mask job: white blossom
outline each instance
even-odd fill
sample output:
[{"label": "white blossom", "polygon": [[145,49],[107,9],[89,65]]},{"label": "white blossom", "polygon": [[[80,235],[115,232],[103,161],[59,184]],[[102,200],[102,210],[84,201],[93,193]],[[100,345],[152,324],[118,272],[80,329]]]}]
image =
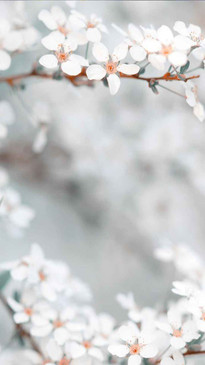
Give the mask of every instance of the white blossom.
[{"label": "white blossom", "polygon": [[103,64],[102,66],[97,64],[91,65],[87,68],[86,74],[89,80],[101,80],[106,77],[110,91],[111,95],[115,95],[118,91],[120,87],[120,78],[117,74],[122,73],[128,75],[132,75],[137,74],[139,70],[139,66],[134,64],[121,64],[120,61],[127,57],[128,47],[126,43],[122,43],[117,46],[114,50],[112,55],[110,57],[108,50],[104,44],[100,43],[96,43],[93,47],[93,54],[96,59]]},{"label": "white blossom", "polygon": [[77,44],[74,40],[66,39],[64,35],[61,33],[54,31],[49,35],[43,38],[42,41],[43,45],[48,49],[54,51],[54,54],[48,54],[41,57],[39,61],[41,65],[49,69],[57,69],[59,65],[63,72],[68,75],[73,76],[80,74],[83,66],[88,66],[87,60],[83,57],[73,53],[72,52],[77,49]]}]

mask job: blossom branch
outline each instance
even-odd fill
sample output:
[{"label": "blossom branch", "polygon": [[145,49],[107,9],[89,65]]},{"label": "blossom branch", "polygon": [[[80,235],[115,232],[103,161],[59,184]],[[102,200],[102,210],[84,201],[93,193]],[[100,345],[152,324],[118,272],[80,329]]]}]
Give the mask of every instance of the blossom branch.
[{"label": "blossom branch", "polygon": [[[181,75],[184,77],[183,79],[178,76],[178,74],[174,74],[174,75],[168,72],[161,76],[155,77],[141,77],[140,74],[132,75],[128,75],[121,73],[120,72],[120,77],[123,78],[136,79],[147,82],[149,84],[153,81],[181,81],[186,82],[189,80],[196,79],[200,77],[200,75],[195,75],[187,77],[186,75]],[[41,78],[44,79],[55,79],[54,74],[51,74],[38,72],[36,68],[33,68],[30,72],[12,76],[0,77],[0,83],[6,83],[10,85],[10,86],[14,86],[16,83],[28,78],[35,77]],[[79,75],[75,76],[71,76],[67,74],[63,73],[62,72],[63,79],[65,79],[69,81],[75,86],[93,86],[93,81],[89,80],[87,77],[86,72],[86,68],[84,67]]]}]

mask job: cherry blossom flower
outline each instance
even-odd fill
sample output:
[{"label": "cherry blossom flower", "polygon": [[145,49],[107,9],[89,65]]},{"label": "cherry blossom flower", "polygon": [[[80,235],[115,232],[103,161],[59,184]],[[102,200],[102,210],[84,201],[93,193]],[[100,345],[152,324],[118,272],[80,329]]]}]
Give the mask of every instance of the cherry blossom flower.
[{"label": "cherry blossom flower", "polygon": [[120,357],[128,357],[128,365],[136,364],[136,365],[141,363],[142,358],[152,358],[156,356],[158,351],[156,347],[153,343],[154,342],[153,333],[150,333],[150,331],[140,333],[138,327],[132,324],[127,325],[119,327],[119,335],[120,339],[126,342],[126,344],[112,344],[108,347],[108,351],[113,355]]},{"label": "cherry blossom flower", "polygon": [[204,106],[199,102],[198,97],[198,91],[197,87],[193,82],[189,80],[184,86],[185,87],[186,101],[192,108],[193,106],[193,112],[196,117],[202,122],[203,122],[205,117],[205,113]]},{"label": "cherry blossom flower", "polygon": [[164,25],[157,30],[157,37],[160,42],[161,46],[160,50],[156,53],[151,54],[148,58],[152,65],[158,69],[163,70],[165,66],[167,60],[175,67],[181,66],[185,65],[188,59],[187,54],[191,47],[191,43],[188,38],[180,35],[174,36],[170,28]]},{"label": "cherry blossom flower", "polygon": [[73,51],[77,49],[77,45],[75,41],[64,38],[66,37],[61,33],[54,31],[49,35],[43,38],[42,42],[45,47],[50,50],[55,51],[54,54],[48,54],[41,57],[39,61],[41,65],[49,69],[54,69],[60,66],[63,72],[69,75],[74,76],[80,74],[83,66],[88,66],[88,61],[83,57],[79,55],[73,54]]},{"label": "cherry blossom flower", "polygon": [[0,70],[3,71],[7,70],[10,67],[11,63],[11,59],[10,52],[14,52],[14,51],[18,50],[21,45],[22,41],[22,39],[20,35],[17,31],[13,31],[11,30],[11,26],[7,19],[1,19],[0,28],[0,45],[1,43],[0,50]]},{"label": "cherry blossom flower", "polygon": [[2,193],[3,198],[0,207],[0,216],[6,218],[13,224],[20,228],[27,228],[34,217],[35,215],[34,210],[29,207],[21,203],[21,197],[19,193],[15,190],[7,187]]},{"label": "cherry blossom flower", "polygon": [[32,336],[37,337],[43,337],[47,336],[52,333],[54,338],[58,345],[62,346],[72,335],[72,333],[76,333],[80,332],[85,329],[85,323],[82,319],[78,321],[76,318],[77,312],[75,308],[70,305],[59,312],[54,309],[50,308],[49,310],[45,311],[41,311],[38,322],[34,323],[34,326],[32,326],[31,331]]},{"label": "cherry blossom flower", "polygon": [[182,321],[181,316],[176,310],[172,309],[170,309],[167,314],[167,316],[168,322],[158,322],[157,324],[158,328],[167,333],[170,334],[170,342],[171,346],[177,349],[181,349],[185,347],[187,342],[188,343],[192,341],[192,340],[200,338],[200,334],[198,333],[196,325],[194,321],[189,319],[183,322]]},{"label": "cherry blossom flower", "polygon": [[8,132],[7,127],[12,124],[14,123],[15,117],[13,109],[11,105],[8,101],[4,100],[3,100],[1,101],[0,102],[0,113],[1,117],[0,124],[0,139],[2,139],[6,137]]},{"label": "cherry blossom flower", "polygon": [[71,16],[72,22],[78,26],[81,29],[85,31],[86,38],[88,42],[91,42],[96,43],[101,41],[101,33],[107,33],[107,29],[105,25],[103,24],[102,23],[102,19],[98,17],[94,14],[91,14],[89,18],[88,18],[82,14],[74,10],[72,10],[72,14]]},{"label": "cherry blossom flower", "polygon": [[78,24],[76,24],[75,19],[72,19],[72,17],[66,15],[63,9],[58,6],[52,6],[50,11],[45,9],[41,10],[38,16],[39,20],[41,20],[49,30],[54,31],[56,31],[62,34],[68,39],[71,41],[75,41],[78,45],[83,45],[87,43],[87,40],[85,36],[80,32],[79,31],[80,28]]},{"label": "cherry blossom flower", "polygon": [[[143,46],[143,42],[145,39],[143,34],[141,30],[134,25],[135,24],[130,23],[128,26],[128,31],[126,32],[120,28],[120,27],[115,24],[112,24],[113,28],[123,35],[125,41],[128,44],[130,53],[132,57],[135,61],[140,62],[145,60],[147,56],[147,51]],[[154,50],[158,51],[160,48],[160,44],[156,40],[156,47],[158,47]]]},{"label": "cherry blossom flower", "polygon": [[203,37],[201,33],[201,29],[199,26],[191,24],[187,27],[183,21],[176,21],[174,25],[174,30],[184,37],[187,37],[192,41],[191,46],[198,46],[205,45],[204,36]]},{"label": "cherry blossom flower", "polygon": [[140,69],[138,65],[134,64],[121,64],[120,61],[126,57],[128,51],[128,47],[126,43],[122,43],[115,48],[112,55],[110,56],[107,48],[101,43],[96,43],[93,47],[93,55],[98,61],[103,63],[103,66],[95,64],[89,66],[86,71],[88,79],[93,80],[101,80],[106,76],[111,95],[115,95],[118,91],[120,86],[120,78],[117,73],[122,73],[128,75],[132,75],[137,74]]}]

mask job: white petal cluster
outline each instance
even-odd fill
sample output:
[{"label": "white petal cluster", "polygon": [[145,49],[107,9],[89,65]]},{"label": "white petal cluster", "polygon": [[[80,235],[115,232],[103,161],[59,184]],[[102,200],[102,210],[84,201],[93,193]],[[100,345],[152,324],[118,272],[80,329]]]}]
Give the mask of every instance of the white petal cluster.
[{"label": "white petal cluster", "polygon": [[[119,32],[123,38],[122,42],[114,48],[114,52],[110,53],[107,47],[102,40],[102,35],[107,35],[108,31],[101,18],[93,14],[88,17],[72,8],[69,15],[62,9],[58,6],[53,6],[50,11],[44,9],[40,11],[39,18],[52,33],[42,39],[42,43],[51,53],[42,56],[39,61],[41,65],[50,70],[54,70],[54,75],[63,76],[63,73],[70,76],[85,75],[86,73],[88,79],[98,81],[103,80],[105,85],[109,87],[111,95],[115,95],[119,90],[122,77],[140,78],[140,74],[145,72],[148,65],[151,65],[156,70],[166,72],[162,75],[169,75],[169,80],[174,79],[187,81],[184,74],[189,69],[190,63],[189,58],[192,53],[199,60],[203,62],[205,58],[205,42],[200,27],[191,24],[187,26],[182,21],[177,21],[172,29],[164,25],[155,30],[153,27],[147,28],[130,23],[126,32],[118,26],[113,23],[113,28]],[[204,121],[204,106],[197,100],[193,106],[193,113],[200,121]],[[157,86],[159,82],[151,78],[152,82],[148,84],[154,92],[158,93]],[[83,46],[86,48],[76,55],[77,50]],[[93,60],[90,54],[89,47],[90,43],[92,47]],[[85,52],[85,57],[82,56],[82,51]],[[186,94],[185,98],[189,104]],[[188,83],[184,83],[186,88]]]},{"label": "white petal cluster", "polygon": [[27,50],[36,45],[39,40],[40,36],[38,31],[34,27],[30,25],[26,17],[24,6],[23,2],[20,2],[14,5],[15,14],[13,19],[1,18],[0,27],[0,71],[5,71],[11,66],[12,56],[16,53],[23,52]]},{"label": "white petal cluster", "polygon": [[[205,328],[205,300],[204,285],[196,277],[192,279],[192,284],[187,281],[181,282],[174,282],[174,293],[180,295],[179,301],[168,303],[167,309],[163,310],[146,307],[141,309],[136,303],[132,293],[124,294],[118,294],[117,299],[121,306],[128,311],[128,321],[119,326],[113,317],[105,313],[97,314],[91,305],[87,301],[90,296],[90,292],[87,286],[78,279],[73,277],[68,266],[61,262],[46,259],[42,250],[37,244],[33,244],[29,255],[23,257],[19,260],[0,264],[0,273],[8,271],[13,281],[12,288],[15,284],[21,283],[14,295],[10,294],[5,298],[12,313],[14,322],[33,339],[39,347],[41,355],[25,350],[24,356],[29,357],[28,365],[33,364],[39,365],[46,364],[52,365],[85,364],[91,362],[95,364],[106,363],[137,365],[147,362],[151,364],[172,365],[184,365],[186,356],[193,352],[199,353],[203,347]],[[168,261],[184,257],[174,251],[175,246],[157,249],[156,255],[161,259]],[[179,251],[186,254],[185,245]],[[12,353],[6,353],[6,357],[12,356]],[[189,257],[189,251],[187,247],[187,260]],[[186,271],[182,271],[186,278]],[[194,347],[196,343],[198,347]]]}]

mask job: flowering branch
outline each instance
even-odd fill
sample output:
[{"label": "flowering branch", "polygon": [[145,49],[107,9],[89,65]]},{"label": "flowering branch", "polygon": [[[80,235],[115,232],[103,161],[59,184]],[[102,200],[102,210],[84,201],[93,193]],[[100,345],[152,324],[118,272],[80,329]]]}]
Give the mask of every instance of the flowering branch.
[{"label": "flowering branch", "polygon": [[[186,82],[190,80],[196,79],[200,77],[200,75],[196,75],[190,76],[182,75],[181,79],[177,74],[166,73],[159,77],[143,77],[139,74],[133,75],[126,75],[120,72],[119,74],[121,78],[137,79],[140,80],[145,81],[149,84],[154,81],[181,81]],[[0,77],[0,83],[6,83],[13,87],[16,83],[20,82],[25,79],[33,77],[36,77],[44,79],[55,79],[55,74],[51,74],[38,72],[36,68],[33,68],[30,72],[17,75],[4,77]],[[88,79],[86,72],[86,68],[84,67],[79,75],[73,76],[68,75],[62,72],[61,77],[71,82],[75,86],[93,86],[93,82]]]}]

